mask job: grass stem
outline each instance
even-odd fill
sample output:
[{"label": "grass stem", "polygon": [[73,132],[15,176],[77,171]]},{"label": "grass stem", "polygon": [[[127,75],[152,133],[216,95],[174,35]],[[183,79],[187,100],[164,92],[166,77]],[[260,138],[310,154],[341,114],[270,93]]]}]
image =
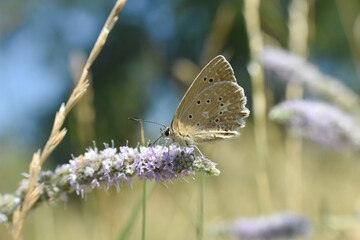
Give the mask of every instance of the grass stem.
[{"label": "grass stem", "polygon": [[197,235],[197,240],[202,240],[203,238],[203,226],[204,220],[203,222],[204,216],[204,185],[205,177],[203,173],[199,173],[200,175],[199,179],[198,192],[199,196],[198,197],[198,208],[199,206],[198,214],[198,218]]}]

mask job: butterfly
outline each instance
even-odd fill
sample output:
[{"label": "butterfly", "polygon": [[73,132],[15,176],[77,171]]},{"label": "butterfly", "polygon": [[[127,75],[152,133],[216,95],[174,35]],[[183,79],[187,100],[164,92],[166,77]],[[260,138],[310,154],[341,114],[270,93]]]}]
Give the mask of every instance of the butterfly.
[{"label": "butterfly", "polygon": [[239,135],[239,128],[245,127],[245,123],[244,118],[248,117],[250,112],[245,106],[247,101],[243,88],[238,85],[231,66],[224,56],[220,55],[210,61],[202,70],[191,85],[182,99],[176,111],[170,126],[161,131],[161,135],[184,146],[195,146],[202,143],[213,142],[224,139],[232,138]]}]

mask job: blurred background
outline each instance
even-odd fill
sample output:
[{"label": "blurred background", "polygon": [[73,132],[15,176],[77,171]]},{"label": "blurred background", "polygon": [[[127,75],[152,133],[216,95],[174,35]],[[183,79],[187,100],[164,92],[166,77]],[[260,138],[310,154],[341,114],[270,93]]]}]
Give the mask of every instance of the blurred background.
[{"label": "blurred background", "polygon": [[[216,55],[223,54],[231,63],[240,86],[244,88],[251,113],[238,139],[201,146],[203,153],[218,164],[221,174],[217,177],[207,177],[205,188],[205,239],[232,239],[215,231],[217,223],[244,217],[251,217],[288,211],[306,216],[313,225],[313,235],[308,239],[359,239],[360,235],[360,164],[358,143],[338,149],[320,144],[299,131],[289,131],[274,118],[267,118],[274,105],[289,99],[303,99],[320,100],[343,111],[357,127],[359,120],[356,108],[360,90],[360,1],[280,0],[261,1],[259,8],[252,6],[256,1],[214,1],[186,0],[164,1],[128,0],[103,50],[91,68],[91,87],[67,118],[65,125],[69,132],[42,168],[53,170],[59,164],[68,162],[72,155],[80,155],[95,141],[99,148],[114,139],[115,146],[136,146],[140,139],[139,125],[127,117],[141,118],[169,125],[177,106],[186,90],[203,66]],[[87,55],[90,51],[115,1],[43,1],[1,0],[0,8],[0,193],[11,193],[15,191],[36,150],[43,147],[50,133],[55,114],[62,102],[66,101],[76,83]],[[83,199],[73,193],[66,203],[61,202],[54,206],[42,204],[26,219],[23,232],[24,239],[117,239],[123,231],[142,192],[142,182],[135,180],[132,186],[124,185],[118,193],[115,189],[93,191]],[[186,181],[176,181],[167,185],[157,184],[150,194],[148,202],[147,229],[148,239],[195,239],[197,204],[197,181],[189,177]],[[287,68],[271,69],[261,57],[265,46],[276,47],[308,64],[308,68],[294,64],[292,71],[300,70],[300,75],[315,68],[318,74],[310,82],[290,81]],[[318,85],[337,82],[336,89],[327,95],[322,92],[310,93],[320,75],[323,79]],[[145,139],[153,140],[160,134],[159,125],[145,125]],[[141,235],[141,213],[127,239],[139,239]],[[355,101],[345,108],[348,94],[342,95],[335,90],[346,87]],[[8,239],[7,229],[0,225],[0,239]],[[349,124],[340,121],[338,126],[330,126],[329,132]],[[336,95],[340,101],[330,101]],[[276,62],[277,54],[269,62]],[[279,73],[285,80],[279,81]],[[344,140],[348,135],[340,133]]]}]

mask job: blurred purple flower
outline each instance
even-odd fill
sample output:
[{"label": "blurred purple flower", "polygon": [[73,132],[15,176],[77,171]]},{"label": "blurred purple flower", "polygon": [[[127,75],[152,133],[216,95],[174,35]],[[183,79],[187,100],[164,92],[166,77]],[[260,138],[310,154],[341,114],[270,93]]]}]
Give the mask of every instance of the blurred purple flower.
[{"label": "blurred purple flower", "polygon": [[21,199],[18,197],[12,194],[0,194],[0,224],[7,223],[8,220],[12,221],[11,220],[12,214],[14,210],[18,207],[21,202]]},{"label": "blurred purple flower", "polygon": [[298,135],[316,142],[324,146],[337,149],[353,148],[358,149],[360,146],[360,125],[354,118],[335,106],[320,102],[305,100],[289,100],[274,106],[269,113],[269,118],[278,123],[285,125],[293,134]]},{"label": "blurred purple flower", "polygon": [[282,239],[287,239],[301,237],[307,237],[311,235],[312,231],[312,227],[310,222],[304,217],[296,214],[290,213],[281,213],[268,216],[264,216],[251,218],[241,218],[231,223],[224,224],[223,229],[231,236],[237,239],[248,240],[259,240]]},{"label": "blurred purple flower", "polygon": [[296,82],[305,86],[308,90],[321,95],[325,99],[349,111],[356,112],[360,112],[360,97],[336,78],[323,74],[317,67],[311,64],[301,57],[291,53],[283,49],[271,47],[267,47],[260,53],[259,58],[265,70],[265,72],[286,83],[289,82]]},{"label": "blurred purple flower", "polygon": [[5,214],[1,214],[0,212],[0,224],[5,223],[9,220],[8,219],[6,215]]}]

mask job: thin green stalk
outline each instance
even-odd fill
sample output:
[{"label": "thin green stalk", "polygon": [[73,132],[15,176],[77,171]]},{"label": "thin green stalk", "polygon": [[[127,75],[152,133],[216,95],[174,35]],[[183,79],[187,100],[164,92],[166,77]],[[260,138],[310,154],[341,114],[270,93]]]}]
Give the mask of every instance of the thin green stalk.
[{"label": "thin green stalk", "polygon": [[133,209],[132,214],[130,217],[126,226],[122,232],[119,238],[117,239],[121,240],[125,240],[130,232],[140,211],[142,200],[143,199],[139,199],[139,200]]},{"label": "thin green stalk", "polygon": [[199,197],[199,214],[198,218],[197,235],[197,239],[200,240],[203,238],[203,224],[204,206],[204,185],[205,177],[203,173],[200,173],[198,189]]},{"label": "thin green stalk", "polygon": [[145,240],[146,239],[145,235],[146,231],[146,192],[147,184],[146,180],[144,180],[143,187],[143,191],[142,206],[143,212],[142,217],[143,215],[142,222],[142,240]]},{"label": "thin green stalk", "polygon": [[[146,193],[147,183],[145,179],[144,178],[143,187],[143,191],[142,208],[142,240],[145,240],[146,238]],[[142,145],[145,146],[145,139],[144,134],[143,123],[141,119],[139,120],[141,136]]]},{"label": "thin green stalk", "polygon": [[[140,212],[140,210],[142,206],[143,201],[143,197],[140,198],[142,199],[138,199],[138,200],[132,211],[132,214],[129,219],[126,226],[122,232],[118,240],[125,240],[130,232],[130,231],[135,223],[135,221],[137,218]],[[154,182],[151,182],[147,188],[146,197],[147,198],[154,188],[155,184]]]},{"label": "thin green stalk", "polygon": [[[144,178],[143,189],[142,206],[142,240],[144,240],[146,239],[145,235],[146,237],[146,193],[147,183],[145,179]],[[140,125],[141,141],[143,146],[145,146],[145,138],[144,134],[143,123],[141,119],[128,118],[131,120],[138,121]]]}]

